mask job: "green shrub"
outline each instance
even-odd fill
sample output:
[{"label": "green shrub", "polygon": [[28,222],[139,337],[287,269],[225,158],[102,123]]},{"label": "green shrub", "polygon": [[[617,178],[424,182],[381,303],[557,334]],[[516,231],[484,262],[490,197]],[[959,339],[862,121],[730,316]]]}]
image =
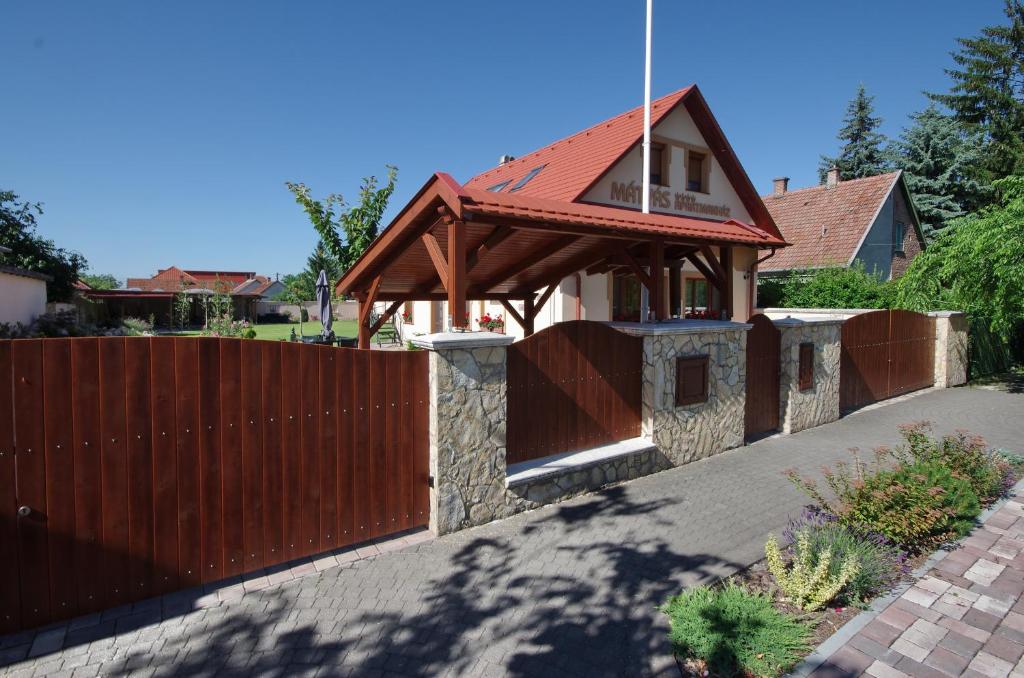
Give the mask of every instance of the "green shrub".
[{"label": "green shrub", "polygon": [[943,436],[940,440],[930,436],[931,426],[929,422],[916,422],[899,427],[905,443],[894,451],[893,456],[904,463],[936,463],[946,466],[957,476],[967,480],[982,504],[990,503],[1002,495],[1006,488],[1008,476],[1012,476],[1013,470],[1008,462],[987,450],[985,440],[960,429],[953,435]]},{"label": "green shrub", "polygon": [[796,308],[891,308],[894,294],[893,284],[880,278],[871,271],[867,271],[862,263],[857,262],[853,266],[815,269],[807,273],[791,273],[778,278],[764,278],[758,281],[759,302],[775,302],[779,307]]},{"label": "green shrub", "polygon": [[769,538],[765,547],[767,566],[781,589],[794,604],[807,611],[817,610],[837,597],[856,574],[859,567],[857,559],[849,554],[840,562],[838,572],[832,570],[833,554],[830,546],[819,550],[812,547],[807,534],[800,533],[792,547],[792,562],[786,565],[774,534]]},{"label": "green shrub", "polygon": [[120,323],[129,336],[138,336],[152,332],[153,328],[152,323],[142,318],[130,317],[124,317]]},{"label": "green shrub", "polygon": [[836,516],[818,510],[808,509],[783,532],[783,538],[790,542],[796,542],[802,537],[806,540],[812,553],[830,552],[832,557],[828,572],[831,577],[838,577],[841,573],[842,564],[848,559],[854,559],[859,565],[836,599],[844,604],[861,605],[895,586],[908,570],[906,553],[894,545],[883,535],[856,529],[839,521]]},{"label": "green shrub", "polygon": [[257,333],[254,328],[248,328],[242,332],[241,337],[244,339],[256,339]]},{"label": "green shrub", "polygon": [[730,676],[740,673],[759,676],[777,675],[795,664],[808,650],[809,629],[806,625],[776,610],[769,596],[750,593],[744,588],[730,582],[719,589],[700,587],[688,590],[668,601],[661,609],[671,618],[670,638],[677,656],[704,660],[712,674]]}]

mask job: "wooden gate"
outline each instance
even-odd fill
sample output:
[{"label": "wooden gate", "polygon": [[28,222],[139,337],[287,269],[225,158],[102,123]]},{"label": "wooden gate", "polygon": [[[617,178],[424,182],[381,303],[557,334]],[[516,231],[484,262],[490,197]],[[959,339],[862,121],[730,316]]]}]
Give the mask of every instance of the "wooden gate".
[{"label": "wooden gate", "polygon": [[507,463],[513,463],[596,446],[640,436],[643,339],[620,332],[602,323],[590,321],[570,321],[556,324],[510,346],[507,353],[508,380]]},{"label": "wooden gate", "polygon": [[747,333],[746,358],[746,373],[745,436],[749,438],[777,430],[780,424],[780,361],[781,333],[767,316],[758,313],[748,321],[754,327]]},{"label": "wooden gate", "polygon": [[213,581],[426,524],[429,518],[427,353],[423,352],[381,352],[290,343],[231,339],[158,337],[154,338],[89,338],[0,341],[0,590],[0,632],[10,632]]},{"label": "wooden gate", "polygon": [[935,320],[927,315],[905,310],[881,310],[854,316],[843,323],[841,336],[840,409],[847,410],[930,386],[934,384]]}]

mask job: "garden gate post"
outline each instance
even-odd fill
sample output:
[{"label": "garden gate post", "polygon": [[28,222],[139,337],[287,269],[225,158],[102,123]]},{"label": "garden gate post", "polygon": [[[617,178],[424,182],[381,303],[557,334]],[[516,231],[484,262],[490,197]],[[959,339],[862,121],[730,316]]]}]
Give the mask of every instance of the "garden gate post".
[{"label": "garden gate post", "polygon": [[780,424],[783,433],[789,434],[839,420],[840,413],[840,368],[842,319],[802,320],[788,317],[773,321],[781,334],[780,379]]},{"label": "garden gate post", "polygon": [[412,338],[414,346],[432,351],[429,357],[430,528],[435,534],[442,535],[504,517],[514,512],[506,497],[506,408],[507,394],[506,347],[513,342],[513,336],[484,332],[465,333],[449,332]]},{"label": "garden gate post", "polygon": [[966,383],[968,376],[969,353],[968,334],[968,324],[966,314],[959,311],[941,311],[928,313],[935,320],[936,351],[934,365],[934,388],[946,388]]}]

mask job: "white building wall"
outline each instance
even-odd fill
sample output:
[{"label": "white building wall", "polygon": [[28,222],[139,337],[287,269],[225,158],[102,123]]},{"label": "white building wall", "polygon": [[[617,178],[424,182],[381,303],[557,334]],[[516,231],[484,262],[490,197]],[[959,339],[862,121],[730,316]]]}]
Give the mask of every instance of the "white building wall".
[{"label": "white building wall", "polygon": [[46,312],[46,284],[43,280],[0,272],[0,322],[29,324],[38,316]]}]

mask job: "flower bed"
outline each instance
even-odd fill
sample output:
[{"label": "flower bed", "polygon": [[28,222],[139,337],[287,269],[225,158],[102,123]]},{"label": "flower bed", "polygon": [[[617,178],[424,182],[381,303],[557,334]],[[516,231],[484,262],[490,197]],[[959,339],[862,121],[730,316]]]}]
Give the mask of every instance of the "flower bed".
[{"label": "flower bed", "polygon": [[765,546],[767,558],[717,586],[696,588],[670,600],[661,610],[671,617],[671,637],[682,674],[698,676],[779,676],[876,598],[892,589],[934,549],[965,535],[974,525],[980,510],[1007,493],[1024,467],[1024,458],[986,449],[985,441],[964,431],[934,439],[927,423],[921,422],[899,427],[904,441],[897,449],[878,448],[871,463],[863,462],[855,452],[853,462],[822,471],[825,488],[819,487],[818,480],[787,472],[790,479],[814,501],[783,533],[783,547],[773,535]]}]

